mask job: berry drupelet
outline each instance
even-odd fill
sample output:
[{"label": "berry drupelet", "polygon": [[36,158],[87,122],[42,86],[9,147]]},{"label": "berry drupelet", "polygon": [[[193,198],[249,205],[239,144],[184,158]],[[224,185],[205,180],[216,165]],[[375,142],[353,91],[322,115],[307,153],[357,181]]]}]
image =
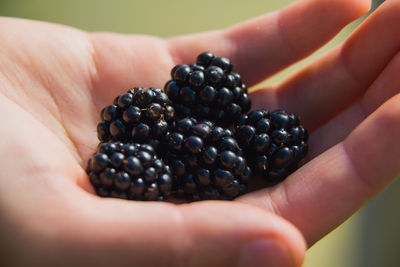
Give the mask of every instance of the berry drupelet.
[{"label": "berry drupelet", "polygon": [[177,65],[172,69],[171,74],[172,79],[166,83],[164,89],[174,105],[176,112],[177,118],[193,117],[197,119],[203,119],[213,121],[221,126],[229,127],[235,122],[244,114],[250,110],[251,104],[246,85],[243,83],[239,74],[231,71],[233,67],[230,59],[223,57],[216,57],[212,52],[204,52],[197,56],[196,64],[185,64]]},{"label": "berry drupelet", "polygon": [[242,117],[236,129],[235,136],[240,146],[243,150],[246,159],[253,172],[265,178],[269,183],[274,184],[283,180],[291,173],[296,170],[301,160],[306,156],[308,149],[308,143],[307,145],[308,135],[307,130],[301,125],[299,119],[293,114],[280,110],[270,112],[266,110],[256,110]]},{"label": "berry drupelet", "polygon": [[229,200],[238,196],[246,191],[248,179],[250,178],[251,172],[231,131],[215,125],[211,122],[207,121],[198,121],[193,118],[185,118],[177,122],[174,129],[165,140],[165,144],[168,151],[165,155],[165,160],[171,167],[171,171],[175,181],[177,181],[175,189],[178,196],[184,195],[191,200],[220,199]]},{"label": "berry drupelet", "polygon": [[150,201],[163,200],[170,195],[173,184],[169,167],[159,158],[155,154],[154,148],[148,144],[108,143],[101,143],[96,151],[88,162],[87,172],[91,183],[94,187],[98,195],[104,197],[112,197],[125,199]]},{"label": "berry drupelet", "polygon": [[101,142],[114,141],[134,142],[143,143],[149,143],[157,147],[160,138],[165,135],[173,123],[174,119],[174,109],[171,105],[167,95],[160,88],[132,88],[126,93],[116,97],[113,104],[106,107],[101,111],[101,117],[102,121],[97,125],[97,132],[98,138]]}]

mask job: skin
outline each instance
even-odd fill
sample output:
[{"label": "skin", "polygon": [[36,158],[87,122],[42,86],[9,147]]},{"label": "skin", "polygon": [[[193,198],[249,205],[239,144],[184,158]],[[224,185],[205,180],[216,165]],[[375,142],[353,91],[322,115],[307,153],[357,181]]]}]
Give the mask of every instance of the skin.
[{"label": "skin", "polygon": [[253,108],[282,108],[300,115],[306,128],[310,130],[310,155],[306,164],[277,186],[258,190],[242,196],[233,202],[205,201],[191,204],[145,203],[96,197],[84,171],[86,162],[97,146],[96,127],[100,110],[111,102],[115,96],[134,86],[163,86],[173,65],[193,61],[198,53],[207,50],[230,58],[249,87],[313,52],[336,34],[344,26],[369,10],[369,0],[301,0],[282,10],[239,24],[227,29],[165,40],[149,36],[96,33],[91,34],[63,26],[31,21],[7,18],[0,18],[0,130],[1,134],[0,145],[0,266],[234,266],[239,262],[254,260],[253,266],[301,266],[306,249],[344,221],[400,174],[400,133],[399,58],[400,36],[399,24],[400,0],[387,1],[367,19],[343,44],[275,87],[267,88],[252,93]]}]

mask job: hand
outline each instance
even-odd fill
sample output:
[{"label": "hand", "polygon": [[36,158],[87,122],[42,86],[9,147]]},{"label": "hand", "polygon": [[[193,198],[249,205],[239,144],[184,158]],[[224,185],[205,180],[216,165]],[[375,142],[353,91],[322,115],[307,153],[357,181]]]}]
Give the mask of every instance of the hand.
[{"label": "hand", "polygon": [[[95,130],[101,108],[109,104],[115,96],[134,86],[163,86],[169,75],[169,70],[174,64],[192,61],[199,52],[206,50],[231,58],[246,84],[251,86],[312,52],[335,34],[345,25],[367,10],[369,1],[321,0],[304,0],[295,3],[283,11],[267,15],[225,30],[165,40],[146,36],[125,36],[105,33],[89,34],[65,27],[36,22],[4,18],[0,20],[1,56],[0,66],[1,170],[0,178],[1,258],[3,265],[59,266],[233,266],[241,261],[247,266],[280,266],[301,265],[306,247],[303,236],[310,245],[339,224],[398,174],[399,150],[393,136],[400,134],[396,116],[396,96],[395,82],[396,48],[399,43],[396,32],[397,18],[395,13],[400,7],[397,1],[387,2],[358,29],[344,45],[276,87],[254,93],[252,97],[256,108],[267,107],[271,109],[280,107],[301,115],[305,124],[311,131],[311,161],[278,186],[243,195],[235,202],[208,201],[184,205],[161,203],[146,203],[99,198],[94,195],[84,170],[87,160],[97,145]],[[376,93],[386,83],[385,94]]]},{"label": "hand", "polygon": [[274,88],[270,88],[253,93],[254,108],[265,106],[273,108],[278,107],[289,110],[301,116],[306,127],[311,131],[309,162],[278,186],[257,191],[241,197],[238,201],[257,206],[279,215],[293,223],[304,235],[310,246],[341,223],[372,198],[400,174],[400,154],[397,140],[400,135],[399,123],[400,119],[400,80],[398,73],[400,62],[398,50],[400,43],[398,24],[398,13],[400,9],[400,1],[386,1],[364,21],[343,44]]}]

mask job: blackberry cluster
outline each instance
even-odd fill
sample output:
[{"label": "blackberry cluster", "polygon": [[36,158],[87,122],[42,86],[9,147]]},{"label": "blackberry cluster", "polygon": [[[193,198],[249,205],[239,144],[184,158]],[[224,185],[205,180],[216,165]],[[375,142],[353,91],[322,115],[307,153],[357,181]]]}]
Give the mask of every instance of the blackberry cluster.
[{"label": "blackberry cluster", "polygon": [[172,172],[176,179],[177,193],[195,200],[206,199],[232,199],[244,192],[247,188],[247,183],[251,175],[251,171],[242,155],[242,152],[233,136],[232,132],[219,126],[215,126],[211,121],[198,122],[193,118],[186,118],[177,122],[175,129],[171,133],[166,140],[166,147],[168,151],[165,156],[165,160],[171,167]]},{"label": "blackberry cluster", "polygon": [[176,65],[172,70],[171,75],[172,79],[166,83],[164,90],[172,101],[178,118],[193,117],[197,119],[205,119],[220,123],[223,126],[229,127],[232,123],[238,120],[242,114],[244,114],[250,110],[251,104],[246,85],[243,83],[239,74],[232,71],[233,67],[231,62],[228,58],[222,57],[216,57],[212,52],[203,52],[197,58],[196,64],[185,65],[187,64]]},{"label": "blackberry cluster", "polygon": [[134,143],[130,144],[126,143],[103,143],[98,146],[97,152],[89,159],[87,171],[90,181],[95,188],[98,195],[104,197],[111,197],[135,200],[162,200],[170,194],[173,184],[170,168],[160,159],[156,155],[153,146]]},{"label": "blackberry cluster", "polygon": [[242,81],[240,75],[234,72],[231,61],[223,57],[216,57],[212,52],[203,52],[198,56],[195,64],[183,64],[175,66],[171,72],[172,79],[165,84],[165,94],[160,88],[146,88],[136,87],[123,94],[116,97],[112,105],[105,107],[101,112],[101,121],[97,126],[97,133],[100,143],[97,150],[89,160],[87,170],[90,181],[99,196],[120,198],[134,200],[168,200],[176,198],[184,198],[191,201],[212,199],[230,200],[246,192],[249,181],[254,174],[261,176],[271,184],[281,181],[298,167],[307,152],[307,144],[308,134],[295,115],[281,110],[271,112],[264,110],[253,111],[247,114],[251,107],[246,85]]},{"label": "blackberry cluster", "polygon": [[266,110],[258,110],[250,112],[248,115],[243,115],[236,130],[236,138],[240,146],[244,148],[244,153],[253,172],[261,176],[266,178],[269,183],[273,184],[281,181],[291,173],[297,169],[298,165],[307,153],[308,149],[307,141],[308,137],[307,130],[301,125],[297,116],[293,114],[280,110],[270,112]]},{"label": "blackberry cluster", "polygon": [[101,142],[114,141],[149,143],[157,147],[159,143],[159,139],[166,134],[173,125],[174,119],[174,109],[171,105],[167,95],[160,88],[132,88],[126,93],[116,97],[113,104],[106,107],[101,111],[101,117],[102,121],[97,125],[97,132],[98,138]]}]

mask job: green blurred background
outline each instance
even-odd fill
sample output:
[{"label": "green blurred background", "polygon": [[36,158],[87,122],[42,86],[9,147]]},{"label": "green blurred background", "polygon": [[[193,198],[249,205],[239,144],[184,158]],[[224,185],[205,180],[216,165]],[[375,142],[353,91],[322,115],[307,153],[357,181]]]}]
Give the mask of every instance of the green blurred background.
[{"label": "green blurred background", "polygon": [[[295,1],[291,0],[270,1],[252,0],[246,2],[242,1],[222,0],[183,1],[173,0],[168,1],[142,0],[115,0],[111,1],[103,0],[0,0],[0,15],[41,20],[68,25],[90,31],[110,31],[124,33],[133,33],[148,34],[166,37],[227,27],[253,17],[282,8]],[[400,232],[397,228],[400,224],[400,218],[397,206],[400,201],[400,181],[396,181],[346,222],[312,247],[308,252],[304,267],[335,267],[339,266],[348,267],[375,267],[379,266],[390,267],[400,266],[400,253],[398,253]],[[367,15],[348,26],[333,40],[311,56],[264,82],[260,86],[277,83],[285,77],[307,63],[341,43],[357,26]],[[372,9],[376,8],[384,0],[377,0],[372,2]]]}]

